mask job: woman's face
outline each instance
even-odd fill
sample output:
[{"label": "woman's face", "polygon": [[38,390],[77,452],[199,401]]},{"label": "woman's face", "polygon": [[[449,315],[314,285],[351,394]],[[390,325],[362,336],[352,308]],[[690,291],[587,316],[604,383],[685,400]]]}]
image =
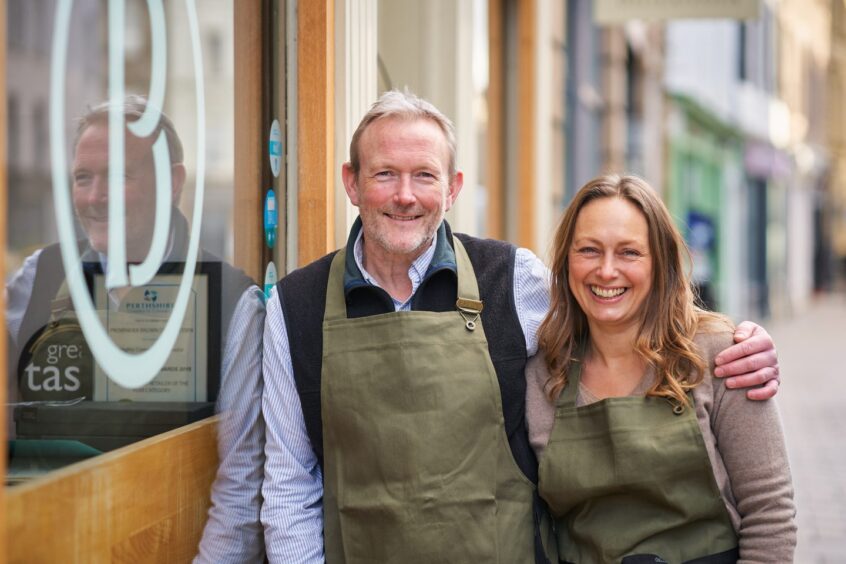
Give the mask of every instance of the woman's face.
[{"label": "woman's face", "polygon": [[577,217],[572,244],[568,254],[569,273],[568,280],[570,289],[586,316],[591,327],[612,329],[626,329],[637,327],[644,303],[651,289],[652,275],[652,258],[650,254],[647,223],[645,217],[637,207],[623,198],[611,197],[594,200],[584,206]]}]

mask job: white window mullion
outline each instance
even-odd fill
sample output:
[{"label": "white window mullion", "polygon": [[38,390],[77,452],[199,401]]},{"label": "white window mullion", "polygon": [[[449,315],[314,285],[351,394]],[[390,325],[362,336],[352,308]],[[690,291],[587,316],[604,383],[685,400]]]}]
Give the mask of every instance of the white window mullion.
[{"label": "white window mullion", "polygon": [[378,0],[336,0],[335,77],[336,83],[335,106],[335,182],[336,191],[335,218],[336,245],[345,245],[347,235],[358,213],[356,208],[350,204],[345,192],[341,178],[341,166],[349,159],[349,142],[358,124],[377,96],[377,75]]}]

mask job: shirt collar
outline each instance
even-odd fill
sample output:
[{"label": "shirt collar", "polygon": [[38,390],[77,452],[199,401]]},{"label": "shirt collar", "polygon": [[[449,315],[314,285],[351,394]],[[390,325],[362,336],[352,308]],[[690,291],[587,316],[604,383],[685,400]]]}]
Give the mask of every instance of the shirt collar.
[{"label": "shirt collar", "polygon": [[[433,237],[432,241],[425,251],[416,259],[411,264],[408,271],[408,276],[412,283],[412,295],[422,282],[434,256],[437,242],[437,238]],[[369,284],[377,286],[379,285],[373,277],[366,269],[364,265],[363,230],[360,230],[356,239],[354,246],[354,257],[356,265],[359,269],[365,281]]]},{"label": "shirt collar", "polygon": [[[89,251],[82,256],[82,262],[93,262],[93,255],[96,255],[97,259],[99,262],[103,273],[108,273],[108,257],[105,253],[99,252],[89,248]],[[174,234],[172,230],[169,234],[167,248],[162,262],[165,263],[173,259],[174,249]]]},{"label": "shirt collar", "polygon": [[[394,301],[397,306],[403,305],[412,298],[423,281],[437,271],[445,268],[457,272],[454,250],[447,240],[447,233],[446,222],[442,222],[428,248],[409,266],[408,275],[412,283],[412,294],[406,302]],[[369,285],[380,287],[374,278],[364,267],[363,229],[360,216],[352,227],[348,241],[344,280],[345,293],[359,286]]]}]

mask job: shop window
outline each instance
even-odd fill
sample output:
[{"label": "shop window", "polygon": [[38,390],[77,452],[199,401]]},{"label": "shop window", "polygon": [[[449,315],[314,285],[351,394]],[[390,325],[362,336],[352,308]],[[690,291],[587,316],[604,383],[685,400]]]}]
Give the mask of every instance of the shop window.
[{"label": "shop window", "polygon": [[8,125],[7,148],[8,146],[7,161],[11,169],[15,169],[18,165],[19,154],[18,145],[20,142],[20,108],[16,96],[9,93],[7,107]]},{"label": "shop window", "polygon": [[29,20],[28,13],[33,3],[23,0],[8,0],[7,5],[7,17],[9,23],[13,23],[16,25],[7,25],[8,41],[8,48],[11,53],[17,52],[23,49],[25,45],[26,29]]},{"label": "shop window", "polygon": [[251,375],[232,373],[230,328],[246,300],[261,308],[261,293],[247,276],[232,266],[232,245],[234,185],[233,162],[234,84],[232,66],[234,1],[204,0],[200,3],[153,2],[162,12],[148,12],[148,2],[127,2],[122,21],[108,10],[121,3],[89,2],[53,3],[12,0],[8,4],[7,69],[21,69],[7,74],[10,173],[7,216],[7,376],[9,457],[7,483],[19,483],[67,464],[106,452],[213,414],[229,378],[247,378]]}]

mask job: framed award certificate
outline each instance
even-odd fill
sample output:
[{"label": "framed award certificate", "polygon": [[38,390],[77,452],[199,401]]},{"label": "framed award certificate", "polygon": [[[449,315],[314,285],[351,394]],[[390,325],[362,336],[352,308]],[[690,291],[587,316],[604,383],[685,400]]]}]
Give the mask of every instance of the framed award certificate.
[{"label": "framed award certificate", "polygon": [[[219,263],[199,263],[191,287],[188,305],[180,326],[180,331],[168,358],[156,377],[147,384],[137,389],[129,389],[115,384],[97,364],[94,373],[94,401],[163,401],[202,402],[215,400],[219,386],[221,285]],[[182,275],[182,263],[166,263],[149,283],[142,286],[106,290],[104,274],[95,273],[91,279],[91,288],[102,325],[114,343],[126,352],[139,354],[149,349],[158,339],[171,316]]]}]

